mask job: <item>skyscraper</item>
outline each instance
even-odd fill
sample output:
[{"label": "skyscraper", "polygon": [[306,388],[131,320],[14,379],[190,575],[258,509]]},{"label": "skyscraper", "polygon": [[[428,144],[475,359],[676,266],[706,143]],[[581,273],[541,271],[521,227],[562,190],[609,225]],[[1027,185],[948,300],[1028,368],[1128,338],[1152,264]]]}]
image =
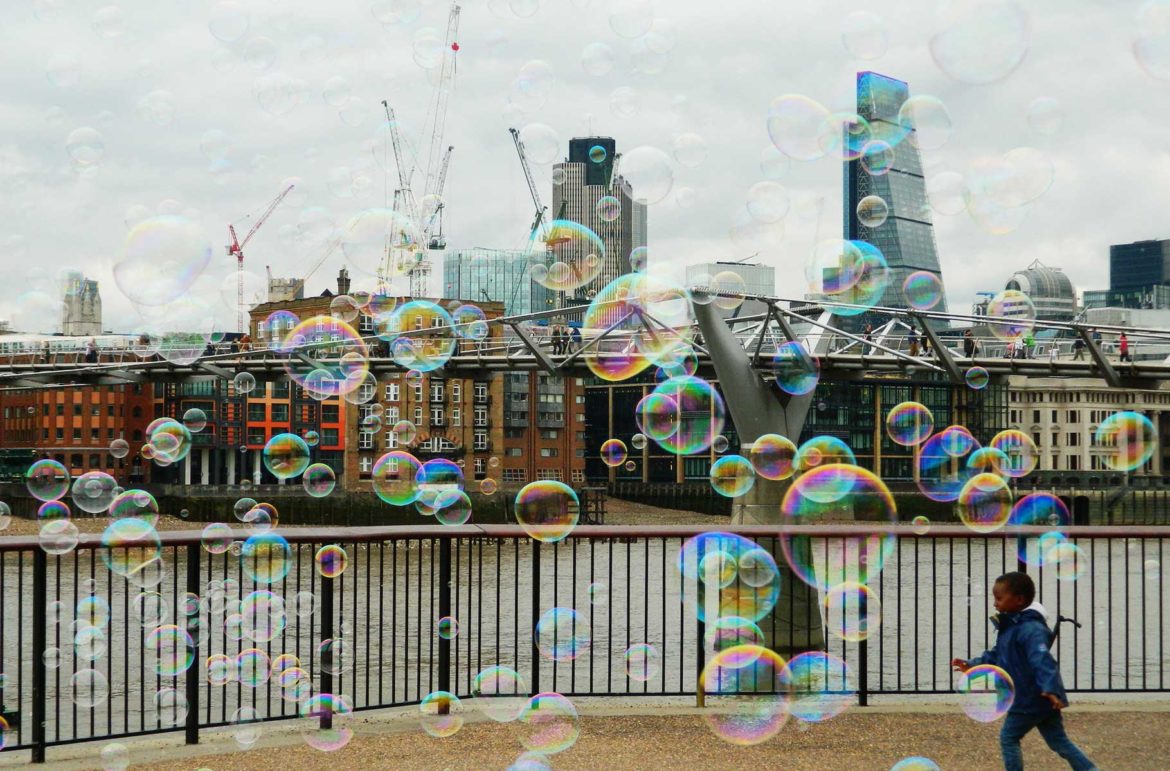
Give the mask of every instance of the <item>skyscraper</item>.
[{"label": "skyscraper", "polygon": [[[630,252],[647,244],[647,205],[634,197],[636,192],[620,174],[620,156],[616,152],[616,142],[610,137],[583,137],[570,140],[568,160],[554,165],[551,218],[571,221],[585,226],[599,237],[604,248],[601,269],[597,277],[559,299],[564,306],[586,302],[615,278],[630,271]],[[588,255],[589,245],[579,240],[569,240],[552,245],[553,259],[577,268]],[[616,199],[617,205],[611,200],[600,206],[602,199]]]},{"label": "skyscraper", "polygon": [[[909,131],[899,122],[899,112],[910,95],[907,83],[869,71],[857,73],[856,113],[868,123],[868,135],[875,141],[886,141],[892,147],[892,164],[863,163],[861,158],[846,161],[844,168],[844,238],[869,242],[882,251],[890,270],[889,283],[878,305],[902,308],[909,307],[901,288],[906,276],[917,271],[929,271],[943,281],[932,223],[932,214],[927,198],[921,158],[913,129]],[[858,203],[867,196],[879,196],[889,209],[885,221],[872,227],[862,224],[858,216]],[[947,312],[945,293],[933,310]],[[845,140],[856,146],[856,137]]]}]

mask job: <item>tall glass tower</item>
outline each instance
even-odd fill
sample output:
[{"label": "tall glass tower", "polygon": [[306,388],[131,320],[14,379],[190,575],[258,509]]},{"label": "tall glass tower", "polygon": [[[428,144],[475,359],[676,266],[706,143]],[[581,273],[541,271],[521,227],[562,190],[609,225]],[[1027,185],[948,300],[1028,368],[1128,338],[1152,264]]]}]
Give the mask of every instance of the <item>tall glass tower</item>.
[{"label": "tall glass tower", "polygon": [[[856,74],[856,113],[869,123],[869,132],[873,139],[888,142],[893,150],[893,164],[868,164],[878,173],[872,173],[860,159],[846,161],[844,169],[844,238],[869,242],[881,250],[890,268],[890,282],[878,304],[886,307],[909,308],[902,287],[906,276],[916,271],[927,271],[936,275],[941,283],[942,277],[920,156],[913,129],[908,131],[899,123],[899,111],[910,95],[907,83],[876,73],[867,71]],[[875,228],[862,225],[857,214],[858,202],[870,195],[877,195],[888,205],[888,218]],[[933,310],[947,312],[945,294]]]}]

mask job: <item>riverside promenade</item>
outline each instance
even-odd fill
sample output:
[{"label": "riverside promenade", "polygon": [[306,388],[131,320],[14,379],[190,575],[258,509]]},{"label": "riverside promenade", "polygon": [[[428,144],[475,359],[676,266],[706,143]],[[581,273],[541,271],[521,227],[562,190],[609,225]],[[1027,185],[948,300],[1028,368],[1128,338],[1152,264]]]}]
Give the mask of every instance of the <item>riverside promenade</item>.
[{"label": "riverside promenade", "polygon": [[[980,724],[969,719],[952,700],[853,707],[829,721],[812,725],[790,720],[773,739],[752,747],[736,747],[718,739],[700,716],[713,710],[699,710],[681,699],[648,700],[580,699],[580,737],[571,749],[548,758],[552,769],[595,771],[614,769],[794,769],[816,771],[888,769],[901,759],[916,755],[933,759],[943,770],[988,771],[1001,768],[997,740],[1000,723]],[[507,769],[524,751],[512,726],[472,718],[456,735],[443,739],[432,738],[419,729],[416,709],[401,708],[356,715],[349,724],[355,735],[345,748],[324,756],[303,742],[294,721],[265,725],[262,737],[251,749],[241,751],[229,729],[205,731],[200,746],[183,746],[181,737],[173,734],[125,741],[132,769],[242,771],[317,767],[326,760],[332,771],[355,769]],[[1070,735],[1102,769],[1161,770],[1167,767],[1166,737],[1170,734],[1170,700],[1098,700],[1075,698],[1064,719]],[[93,745],[75,745],[52,749],[49,760],[53,768],[66,771],[95,768]],[[1033,731],[1023,742],[1027,769],[1054,770],[1067,767]],[[19,755],[0,759],[0,769],[23,761]]]}]

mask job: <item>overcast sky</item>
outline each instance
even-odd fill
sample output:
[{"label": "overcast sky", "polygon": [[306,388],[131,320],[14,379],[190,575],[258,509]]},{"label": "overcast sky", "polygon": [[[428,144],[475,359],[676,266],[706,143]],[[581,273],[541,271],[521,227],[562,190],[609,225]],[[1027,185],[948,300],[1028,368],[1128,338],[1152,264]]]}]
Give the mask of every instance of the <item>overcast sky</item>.
[{"label": "overcast sky", "polygon": [[[776,266],[781,296],[804,294],[803,266],[815,242],[841,233],[841,161],[827,156],[769,172],[787,191],[793,206],[778,224],[734,230],[754,185],[766,180],[760,154],[772,145],[766,125],[771,102],[783,94],[802,94],[837,112],[852,110],[855,72],[870,68],[909,82],[913,94],[933,94],[947,107],[954,127],[942,147],[922,151],[930,174],[955,171],[974,184],[1016,147],[1052,164],[1052,186],[1018,211],[995,211],[998,233],[966,212],[936,216],[936,236],[952,311],[966,311],[978,290],[999,290],[1011,273],[1036,259],[1065,269],[1081,290],[1108,286],[1108,244],[1170,236],[1167,219],[1169,98],[1170,20],[1153,15],[1139,20],[1139,3],[1126,0],[1038,0],[1027,4],[913,1],[891,3],[656,0],[470,0],[463,4],[457,73],[444,142],[456,146],[445,194],[450,248],[523,246],[533,211],[507,128],[541,122],[554,129],[564,148],[573,135],[614,135],[620,151],[659,147],[670,159],[670,188],[649,212],[651,265],[680,275],[683,264],[749,256]],[[83,0],[11,0],[0,5],[0,173],[0,315],[22,330],[53,330],[60,270],[74,268],[101,282],[106,327],[128,332],[163,308],[135,308],[112,278],[129,226],[160,211],[192,217],[215,253],[190,292],[203,303],[235,297],[234,262],[224,255],[229,221],[241,227],[289,182],[297,187],[247,248],[246,268],[262,276],[266,264],[281,276],[301,276],[321,257],[323,240],[357,213],[385,205],[380,100],[389,98],[418,145],[450,5],[442,0],[261,0],[166,2]],[[345,257],[337,252],[309,279],[309,293],[330,286]],[[674,153],[680,134],[702,137],[703,153]],[[535,168],[546,204],[551,198],[550,165]],[[235,312],[214,301],[216,319],[232,329]]]}]

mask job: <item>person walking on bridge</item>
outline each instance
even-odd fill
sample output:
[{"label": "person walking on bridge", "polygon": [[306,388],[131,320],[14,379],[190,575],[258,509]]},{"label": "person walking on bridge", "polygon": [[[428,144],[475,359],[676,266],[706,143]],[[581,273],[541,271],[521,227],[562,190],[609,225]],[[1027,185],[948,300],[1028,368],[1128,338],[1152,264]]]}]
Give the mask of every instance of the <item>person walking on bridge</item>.
[{"label": "person walking on bridge", "polygon": [[1120,361],[1127,362],[1131,361],[1129,350],[1129,343],[1128,338],[1123,331],[1119,336],[1118,341],[1120,357]]},{"label": "person walking on bridge", "polygon": [[965,358],[974,358],[975,351],[976,349],[975,340],[971,329],[967,329],[964,334],[963,339],[963,347]]},{"label": "person walking on bridge", "polygon": [[1073,348],[1074,352],[1073,361],[1084,360],[1084,354],[1085,344],[1082,338],[1077,337],[1073,344]]}]

